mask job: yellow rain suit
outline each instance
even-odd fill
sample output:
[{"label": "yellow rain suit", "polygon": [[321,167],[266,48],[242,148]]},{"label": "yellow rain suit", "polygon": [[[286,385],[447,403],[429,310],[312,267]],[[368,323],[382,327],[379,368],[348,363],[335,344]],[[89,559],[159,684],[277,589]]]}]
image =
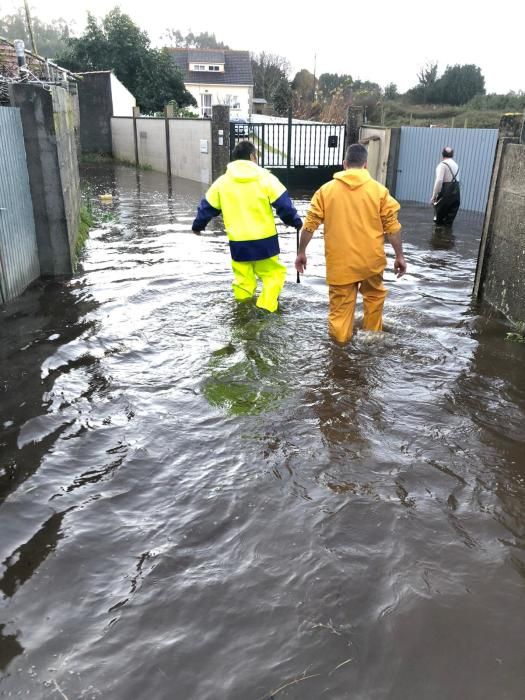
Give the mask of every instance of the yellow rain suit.
[{"label": "yellow rain suit", "polygon": [[273,313],[278,307],[278,298],[285,281],[286,269],[278,260],[279,246],[272,205],[285,224],[300,228],[302,223],[283,184],[271,173],[250,160],[241,159],[229,163],[226,173],[218,178],[210,187],[200,205],[192,229],[196,231],[202,231],[212,217],[222,213],[226,231],[229,241],[234,279],[232,286],[235,298],[239,301],[251,299],[256,291],[257,278],[262,279],[262,290],[256,305]]},{"label": "yellow rain suit", "polygon": [[338,342],[347,342],[352,336],[356,298],[358,289],[363,296],[364,308],[363,329],[377,331],[382,329],[382,311],[386,294],[382,278],[386,263],[384,247],[384,234],[396,234],[401,228],[396,216],[400,206],[384,186],[373,179],[365,168],[351,168],[334,174],[333,180],[325,184],[315,193],[305,220],[304,228],[313,233],[324,221],[324,238],[326,262],[326,279],[329,286],[329,332]]}]

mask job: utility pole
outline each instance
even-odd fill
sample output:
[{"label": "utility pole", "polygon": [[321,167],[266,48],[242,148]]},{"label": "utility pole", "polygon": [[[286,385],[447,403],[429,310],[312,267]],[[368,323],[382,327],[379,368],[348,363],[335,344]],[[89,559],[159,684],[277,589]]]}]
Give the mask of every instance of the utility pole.
[{"label": "utility pole", "polygon": [[37,49],[33,33],[32,24],[31,19],[30,12],[27,0],[24,0],[25,11],[27,24],[32,47],[32,52],[37,55]]},{"label": "utility pole", "polygon": [[312,103],[315,102],[316,98],[316,59],[317,57],[315,52],[314,55],[314,59],[313,80],[313,86],[312,99]]}]

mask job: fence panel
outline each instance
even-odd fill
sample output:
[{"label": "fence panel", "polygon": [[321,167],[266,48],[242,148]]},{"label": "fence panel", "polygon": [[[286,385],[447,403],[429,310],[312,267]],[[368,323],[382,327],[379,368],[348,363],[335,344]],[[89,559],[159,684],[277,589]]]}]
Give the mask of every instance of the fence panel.
[{"label": "fence panel", "polygon": [[39,277],[40,273],[34,219],[20,112],[18,108],[0,107],[0,284],[1,298],[3,302],[10,300],[21,294],[30,283]]},{"label": "fence panel", "polygon": [[486,207],[497,142],[499,133],[497,129],[469,129],[447,128],[402,127],[395,197],[400,200],[428,203],[431,198],[435,175],[435,168],[441,159],[441,152],[444,146],[451,146],[454,150],[454,158],[460,167],[459,178],[461,185],[461,209],[484,212]]}]

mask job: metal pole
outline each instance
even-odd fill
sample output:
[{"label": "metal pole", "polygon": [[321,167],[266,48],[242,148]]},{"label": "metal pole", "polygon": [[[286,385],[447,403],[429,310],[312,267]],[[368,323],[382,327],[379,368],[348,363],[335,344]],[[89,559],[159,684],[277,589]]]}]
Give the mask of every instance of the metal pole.
[{"label": "metal pole", "polygon": [[174,113],[173,104],[167,104],[164,108],[165,130],[166,155],[166,159],[167,173],[169,179],[172,175],[171,166],[171,157],[170,134],[170,124],[169,119],[172,118]]},{"label": "metal pole", "polygon": [[134,106],[133,109],[133,130],[134,144],[135,166],[139,168],[139,157],[138,147],[137,124],[137,119],[140,115],[140,111],[139,107]]},{"label": "metal pole", "polygon": [[37,49],[33,33],[32,24],[31,19],[30,12],[27,0],[24,0],[25,11],[28,28],[28,32],[30,37],[32,48],[33,53],[37,55]]},{"label": "metal pole", "polygon": [[287,187],[289,187],[290,181],[291,156],[291,150],[292,128],[292,107],[290,104],[288,112],[288,123],[287,146]]}]

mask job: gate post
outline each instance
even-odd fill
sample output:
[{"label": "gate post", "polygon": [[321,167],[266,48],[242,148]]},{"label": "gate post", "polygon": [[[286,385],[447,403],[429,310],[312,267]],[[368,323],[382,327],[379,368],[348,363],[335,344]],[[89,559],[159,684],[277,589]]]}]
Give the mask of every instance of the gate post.
[{"label": "gate post", "polygon": [[288,111],[288,122],[287,127],[288,131],[287,136],[287,182],[286,184],[289,189],[290,179],[291,157],[292,128],[292,105],[290,104]]},{"label": "gate post", "polygon": [[360,129],[363,123],[363,111],[362,107],[357,107],[349,106],[347,114],[345,154],[349,145],[359,142]]},{"label": "gate post", "polygon": [[174,107],[173,103],[167,103],[164,108],[165,132],[166,158],[166,166],[168,178],[171,178],[172,174],[171,165],[171,155],[170,132],[170,126],[169,119],[174,118]]},{"label": "gate post", "polygon": [[212,181],[224,173],[230,158],[230,110],[229,106],[223,105],[213,105],[212,110],[211,135],[212,173]]},{"label": "gate post", "polygon": [[392,127],[390,130],[390,144],[387,163],[386,186],[394,197],[395,196],[397,181],[397,175],[398,169],[401,134],[401,127]]},{"label": "gate post", "polygon": [[137,120],[140,116],[140,108],[136,106],[132,107],[133,121],[133,132],[134,144],[135,166],[139,168],[139,152],[138,147],[137,124]]}]

